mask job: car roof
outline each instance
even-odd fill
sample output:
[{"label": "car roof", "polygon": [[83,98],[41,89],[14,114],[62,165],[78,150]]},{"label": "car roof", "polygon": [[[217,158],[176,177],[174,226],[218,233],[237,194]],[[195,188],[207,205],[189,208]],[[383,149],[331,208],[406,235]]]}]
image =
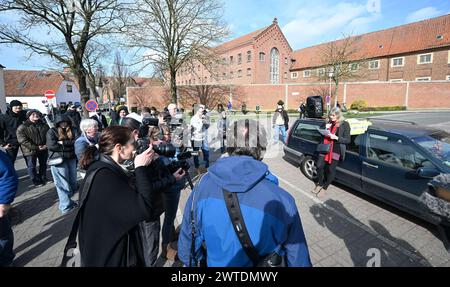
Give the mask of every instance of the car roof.
[{"label": "car roof", "polygon": [[372,124],[369,129],[374,130],[380,130],[388,132],[395,134],[399,134],[405,136],[409,138],[415,138],[428,135],[433,134],[437,132],[442,132],[440,130],[428,127],[415,124],[416,123],[401,121],[370,118],[371,119],[367,119],[372,122]]},{"label": "car roof", "polygon": [[[418,125],[412,122],[403,121],[378,118],[365,118],[373,124],[369,127],[369,130],[376,130],[385,131],[390,133],[397,134],[405,136],[409,138],[415,138],[432,134],[439,132],[444,132],[441,130],[432,128],[424,126]],[[306,118],[301,121],[310,121],[314,124],[320,124],[324,122],[324,119],[312,118]]]}]

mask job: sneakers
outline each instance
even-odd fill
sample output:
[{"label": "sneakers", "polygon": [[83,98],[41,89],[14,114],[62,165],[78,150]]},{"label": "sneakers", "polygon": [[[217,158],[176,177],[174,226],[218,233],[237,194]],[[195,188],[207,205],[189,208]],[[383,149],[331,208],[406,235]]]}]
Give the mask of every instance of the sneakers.
[{"label": "sneakers", "polygon": [[63,213],[61,214],[65,215],[73,211],[79,207],[79,202],[77,201],[72,201],[72,204],[70,208],[61,212]]},{"label": "sneakers", "polygon": [[42,181],[38,179],[34,179],[33,182],[34,186],[37,187],[41,187],[45,185]]}]

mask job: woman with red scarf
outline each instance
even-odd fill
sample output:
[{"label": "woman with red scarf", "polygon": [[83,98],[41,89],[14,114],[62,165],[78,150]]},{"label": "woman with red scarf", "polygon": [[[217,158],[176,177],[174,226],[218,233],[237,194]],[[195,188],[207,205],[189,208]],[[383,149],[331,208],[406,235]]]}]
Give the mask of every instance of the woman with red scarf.
[{"label": "woman with red scarf", "polygon": [[329,121],[326,126],[326,127],[330,134],[324,138],[324,144],[329,144],[330,148],[328,153],[324,155],[319,155],[317,162],[316,162],[318,177],[314,191],[317,195],[323,190],[327,190],[328,187],[334,179],[336,174],[336,168],[339,162],[340,161],[345,161],[346,145],[351,142],[350,129],[349,123],[345,121],[341,111],[339,108],[335,107],[330,112],[329,117]]}]

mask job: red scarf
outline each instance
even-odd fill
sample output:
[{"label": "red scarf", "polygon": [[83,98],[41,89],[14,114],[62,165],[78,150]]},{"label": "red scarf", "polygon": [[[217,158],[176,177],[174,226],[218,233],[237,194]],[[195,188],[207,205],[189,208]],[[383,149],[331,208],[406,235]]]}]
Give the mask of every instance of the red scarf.
[{"label": "red scarf", "polygon": [[[331,138],[327,137],[325,137],[324,140],[324,144],[328,144],[330,145],[330,149],[328,154],[326,154],[324,160],[330,164],[332,163],[333,157],[333,148],[334,142]],[[335,121],[328,130],[333,134],[335,134],[337,129],[337,125]]]}]

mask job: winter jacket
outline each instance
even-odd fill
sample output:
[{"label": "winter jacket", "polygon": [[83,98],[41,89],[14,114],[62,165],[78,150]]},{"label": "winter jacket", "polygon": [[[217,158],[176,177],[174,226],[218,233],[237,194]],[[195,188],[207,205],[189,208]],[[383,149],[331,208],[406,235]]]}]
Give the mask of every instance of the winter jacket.
[{"label": "winter jacket", "polygon": [[[57,115],[55,122],[55,127],[48,130],[47,135],[47,146],[50,153],[49,158],[52,158],[60,156],[64,159],[73,159],[76,157],[75,152],[75,147],[74,147],[76,136],[76,130],[71,127],[71,120],[65,115]],[[58,135],[58,124],[63,121],[68,122],[73,135],[73,139],[67,140],[62,141],[62,144],[57,142],[59,142]]]},{"label": "winter jacket", "polygon": [[193,206],[196,233],[194,254],[197,259],[202,259],[201,244],[206,244],[207,266],[212,267],[249,267],[253,265],[251,260],[247,257],[233,228],[223,197],[223,189],[237,194],[244,220],[253,244],[261,256],[277,251],[280,255],[284,255],[288,266],[311,266],[306,240],[295,201],[291,195],[271,181],[268,177],[273,177],[268,170],[267,165],[248,156],[234,156],[219,159],[200,180],[198,185],[191,194],[186,205],[178,245],[179,258],[188,267],[191,250],[191,224],[190,215]]},{"label": "winter jacket", "polygon": [[31,121],[27,120],[17,129],[17,138],[20,145],[22,149],[23,156],[29,156],[38,154],[40,152],[39,147],[41,145],[46,145],[46,137],[49,127],[46,123],[40,120],[36,123],[32,123]]},{"label": "winter jacket", "polygon": [[18,127],[26,120],[26,112],[22,110],[19,114],[13,113],[10,109],[4,115],[0,115],[0,146],[3,146],[9,143],[14,147],[18,147],[19,145],[17,138],[16,132]]},{"label": "winter jacket", "polygon": [[0,204],[11,204],[13,201],[18,188],[18,177],[10,158],[7,153],[0,149]]},{"label": "winter jacket", "polygon": [[152,209],[151,202],[153,202],[152,193],[145,185],[146,173],[144,167],[136,168],[135,173],[135,183],[132,184],[133,180],[132,176],[126,172],[110,158],[106,156],[101,156],[101,160],[95,162],[87,169],[87,176],[96,169],[100,169],[93,179],[90,190],[83,208],[80,210],[81,214],[79,230],[79,240],[82,265],[89,267],[124,267],[129,265],[144,266],[143,249],[138,226],[140,222],[150,219]]},{"label": "winter jacket", "polygon": [[104,129],[108,127],[108,124],[105,116],[104,115],[100,115],[100,116],[96,114],[96,115],[91,116],[90,119],[96,120],[98,125],[98,129],[100,132]]},{"label": "winter jacket", "polygon": [[276,110],[274,113],[272,121],[272,124],[275,125],[277,118],[281,116],[282,118],[283,116],[284,125],[286,129],[287,130],[288,130],[289,124],[289,117],[287,113],[283,108],[282,111]]},{"label": "winter jacket", "polygon": [[80,113],[75,110],[69,110],[64,114],[66,115],[71,119],[72,123],[72,127],[76,127],[78,130],[80,125],[81,120],[81,116]]},{"label": "winter jacket", "polygon": [[96,145],[98,142],[98,138],[90,139],[89,140],[85,134],[84,134],[78,138],[75,142],[74,146],[77,159],[80,160],[83,154],[89,146]]}]

